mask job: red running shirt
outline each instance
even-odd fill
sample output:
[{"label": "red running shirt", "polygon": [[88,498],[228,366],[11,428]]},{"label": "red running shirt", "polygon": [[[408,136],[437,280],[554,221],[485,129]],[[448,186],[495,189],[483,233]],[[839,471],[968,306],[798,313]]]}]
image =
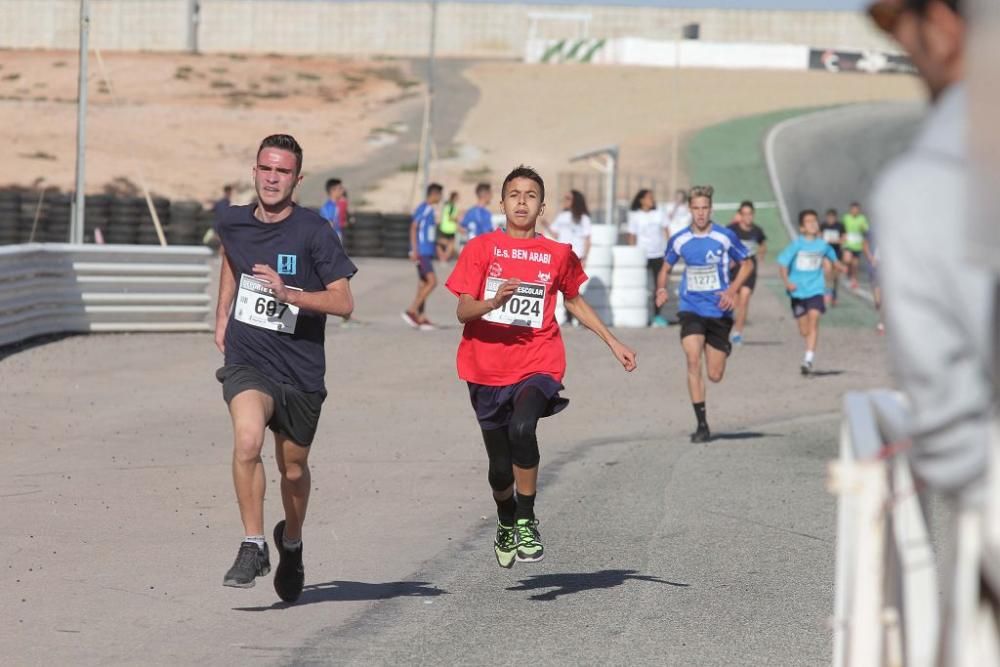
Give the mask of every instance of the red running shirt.
[{"label": "red running shirt", "polygon": [[512,385],[534,374],[542,373],[561,381],[566,369],[565,351],[559,326],[554,317],[557,292],[562,292],[567,300],[575,298],[587,277],[570,246],[539,236],[528,239],[511,238],[501,229],[469,240],[445,286],[458,297],[466,293],[478,300],[492,298],[500,284],[513,277],[522,281],[517,293],[502,309],[497,309],[478,319],[466,323],[457,356],[458,376],[469,382],[491,386]]}]

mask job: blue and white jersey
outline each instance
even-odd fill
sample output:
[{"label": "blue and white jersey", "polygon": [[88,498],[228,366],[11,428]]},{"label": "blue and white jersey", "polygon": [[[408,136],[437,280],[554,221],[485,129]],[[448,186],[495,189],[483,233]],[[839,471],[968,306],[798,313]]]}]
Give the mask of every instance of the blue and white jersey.
[{"label": "blue and white jersey", "polygon": [[822,296],[825,292],[825,280],[824,261],[827,260],[834,264],[837,260],[833,247],[821,238],[807,239],[800,235],[778,255],[777,262],[787,268],[789,282],[794,284],[797,288],[790,294],[795,299],[805,299],[817,296]]},{"label": "blue and white jersey", "polygon": [[436,223],[435,213],[433,207],[426,202],[422,202],[415,210],[413,216],[413,221],[417,223],[417,255],[423,257],[432,257],[435,255]]},{"label": "blue and white jersey", "polygon": [[733,232],[713,222],[705,234],[697,234],[691,226],[679,232],[669,239],[664,261],[673,266],[683,258],[686,266],[681,282],[679,311],[693,313],[706,318],[731,317],[731,311],[723,311],[719,305],[720,294],[729,287],[729,261],[741,262],[749,258],[749,251]]},{"label": "blue and white jersey", "polygon": [[461,226],[467,231],[469,240],[478,236],[486,234],[493,231],[492,215],[488,209],[482,206],[477,205],[469,209],[466,213],[461,222]]}]

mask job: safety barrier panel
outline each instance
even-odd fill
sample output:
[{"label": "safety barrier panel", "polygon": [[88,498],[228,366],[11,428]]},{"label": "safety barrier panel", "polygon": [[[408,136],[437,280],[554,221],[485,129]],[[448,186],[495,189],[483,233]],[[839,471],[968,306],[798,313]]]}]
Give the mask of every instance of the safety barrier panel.
[{"label": "safety barrier panel", "polygon": [[[930,536],[926,500],[912,474],[909,443],[904,439],[909,410],[900,394],[882,390],[865,393],[852,393],[845,395],[839,459],[829,465],[829,490],[838,496],[835,593],[833,625],[833,667],[930,667],[934,665],[980,666],[1000,664],[997,654],[997,627],[978,595],[983,518],[979,510],[958,508],[947,534],[940,541],[951,544],[951,563],[938,564]],[[939,599],[939,590],[947,594]]]},{"label": "safety barrier panel", "polygon": [[77,332],[211,331],[210,250],[201,246],[166,247],[115,245],[23,244],[0,247],[0,347],[41,335]]}]

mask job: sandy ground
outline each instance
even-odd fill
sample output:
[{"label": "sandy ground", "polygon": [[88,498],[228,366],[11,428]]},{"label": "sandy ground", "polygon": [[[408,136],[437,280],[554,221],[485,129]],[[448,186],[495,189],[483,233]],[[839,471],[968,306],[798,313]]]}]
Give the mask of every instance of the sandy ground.
[{"label": "sandy ground", "polygon": [[[102,70],[96,57],[90,58],[87,191],[133,191],[143,175],[154,193],[173,198],[213,199],[227,181],[246,191],[255,148],[262,137],[275,132],[292,132],[305,148],[305,171],[341,161],[362,160],[401,129],[393,124],[411,105],[421,105],[407,63],[268,56],[104,53]],[[0,123],[19,130],[10,137],[17,158],[0,167],[0,184],[29,185],[41,183],[67,189],[74,183],[75,165],[77,55],[64,52],[0,52]],[[112,85],[105,85],[105,70]]]},{"label": "sandy ground", "polygon": [[[699,447],[686,442],[693,422],[676,328],[619,332],[639,352],[640,370],[626,375],[596,337],[581,329],[567,329],[569,410],[541,425],[545,479],[540,504],[551,554],[537,570],[497,571],[490,548],[491,507],[481,442],[464,386],[454,375],[454,356],[461,330],[454,322],[454,298],[440,290],[432,295],[428,313],[446,327],[428,334],[409,330],[398,317],[415,284],[414,268],[405,261],[362,260],[354,285],[361,328],[327,330],[329,396],[312,457],[314,489],[306,531],[307,592],[301,604],[286,609],[276,601],[269,577],[249,591],[220,586],[242,535],[229,477],[230,425],[213,372],[221,362],[210,335],[102,335],[74,337],[24,350],[2,359],[0,442],[3,552],[0,558],[0,651],[11,664],[213,664],[342,662],[335,632],[349,633],[352,652],[371,647],[414,652],[402,662],[429,664],[442,659],[418,629],[443,630],[433,602],[447,604],[447,621],[483,622],[500,634],[470,626],[439,646],[450,652],[472,641],[462,662],[484,665],[514,649],[507,637],[528,617],[539,642],[575,644],[544,656],[543,664],[586,661],[588,646],[610,660],[660,665],[667,651],[677,664],[753,664],[745,639],[754,637],[753,651],[782,651],[790,637],[809,646],[809,655],[788,651],[767,664],[828,664],[827,617],[831,608],[833,501],[823,488],[824,461],[836,455],[836,416],[844,390],[886,385],[881,339],[868,329],[827,329],[822,336],[817,366],[831,374],[806,381],[797,375],[801,346],[785,303],[769,289],[758,290],[745,347],[734,353],[725,383],[709,388],[709,418],[722,439]],[[610,588],[577,572],[632,568],[691,586],[669,609],[659,590],[637,584]],[[516,582],[530,572],[551,574],[568,586],[591,586],[593,593],[541,610]],[[273,460],[268,453],[267,524],[272,526],[280,511]],[[624,478],[588,497],[585,491],[619,460]],[[581,516],[595,502],[603,514],[604,541]],[[393,641],[399,613],[415,633],[402,643]],[[358,659],[358,664],[401,662],[386,655]],[[713,648],[709,662],[699,661],[700,641]],[[604,655],[625,640],[624,654]]]},{"label": "sandy ground", "polygon": [[[353,165],[380,161],[379,168],[363,170],[365,183],[348,183],[357,202],[367,208],[395,211],[407,207],[413,190],[416,140],[409,156],[382,149],[406,138],[417,139],[424,68],[406,60],[358,61],[302,57],[108,53],[103,57],[114,90],[105,87],[97,58],[91,58],[91,109],[88,121],[88,191],[131,190],[143,174],[154,192],[167,196],[211,200],[225,181],[246,187],[254,149],[261,136],[274,131],[292,131],[306,148],[306,173],[314,182]],[[667,179],[674,126],[681,135],[735,117],[779,109],[887,99],[917,99],[921,93],[914,78],[798,72],[679,70],[659,69],[478,61],[461,67],[439,67],[439,77],[464,77],[480,94],[448,98],[449,82],[440,81],[437,109],[457,131],[452,137],[437,137],[432,178],[451,188],[470,190],[476,180],[498,180],[514,164],[531,163],[552,181],[559,172],[570,170],[570,156],[611,143],[621,145],[621,171]],[[0,52],[0,124],[19,130],[10,137],[17,159],[0,163],[0,185],[45,183],[68,189],[74,180],[76,55],[68,52]],[[318,204],[319,189],[313,185],[304,204]]]}]

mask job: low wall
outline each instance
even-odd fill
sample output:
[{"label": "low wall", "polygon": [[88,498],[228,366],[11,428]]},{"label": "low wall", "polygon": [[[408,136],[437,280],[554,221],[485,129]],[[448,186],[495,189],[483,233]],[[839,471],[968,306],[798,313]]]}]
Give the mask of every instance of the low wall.
[{"label": "low wall", "polygon": [[76,245],[64,244],[23,244],[0,247],[0,347],[41,335],[80,332],[178,331],[211,331],[210,267],[211,251],[203,247],[172,247]]}]

